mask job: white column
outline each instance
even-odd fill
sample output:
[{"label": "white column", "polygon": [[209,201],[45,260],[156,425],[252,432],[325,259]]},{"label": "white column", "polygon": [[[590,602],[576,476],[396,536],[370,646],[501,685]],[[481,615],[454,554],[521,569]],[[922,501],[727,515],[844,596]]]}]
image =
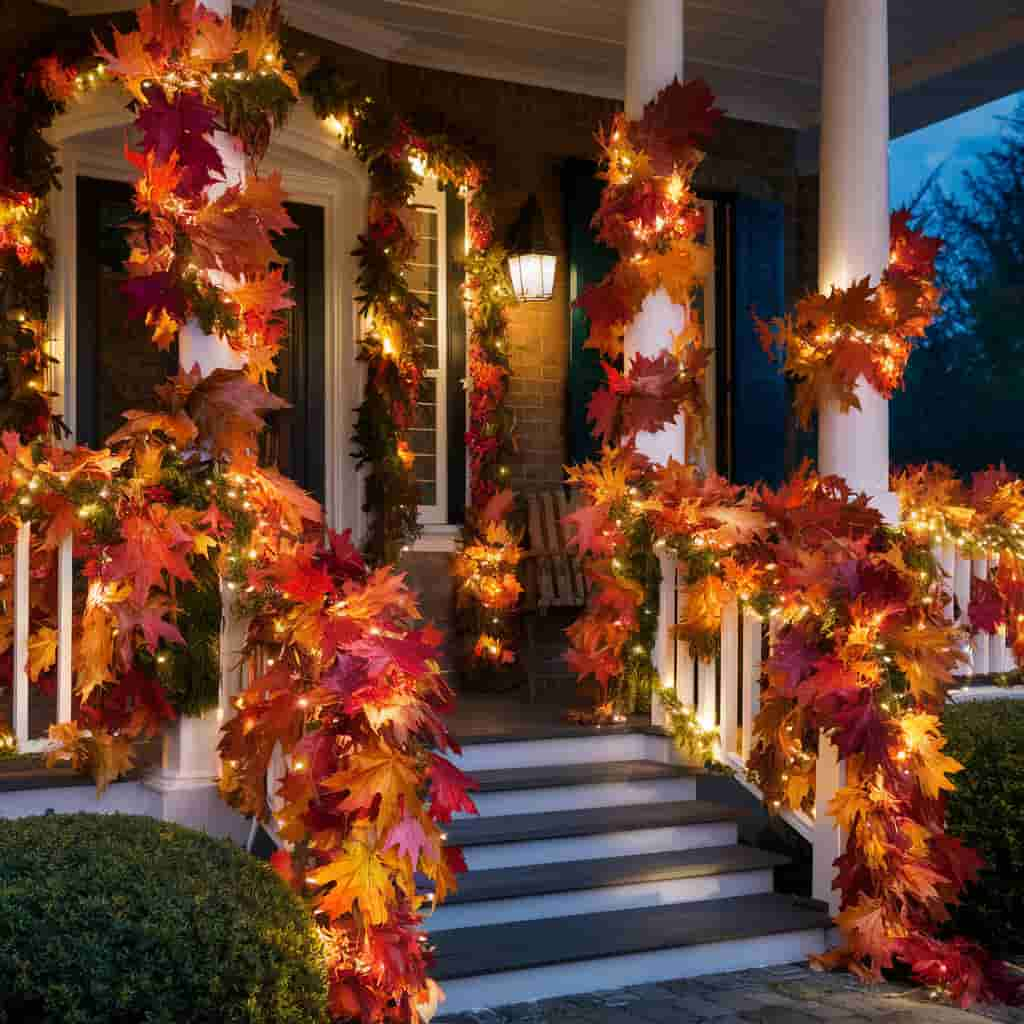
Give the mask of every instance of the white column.
[{"label": "white column", "polygon": [[[218,777],[220,764],[217,748],[221,715],[216,707],[199,716],[181,716],[165,733],[161,776],[154,782],[161,790],[176,794],[173,803],[165,807],[165,816],[188,824],[194,821],[206,822],[209,809],[207,796],[191,797],[181,791],[210,789]],[[191,320],[179,331],[179,366],[189,372],[197,363],[204,377],[217,368],[240,369],[246,362],[219,336],[204,334],[195,320]],[[210,187],[209,196],[214,199],[230,186],[243,183],[245,179],[245,157],[236,139],[224,132],[216,131],[213,140],[225,168],[225,180]],[[231,19],[231,0],[204,0],[205,7],[213,13]],[[235,653],[221,650],[221,664],[238,659]],[[226,592],[222,604],[225,618],[230,614]],[[231,631],[222,627],[221,647]]]},{"label": "white column", "polygon": [[[627,21],[625,112],[630,119],[640,119],[645,105],[676,77],[683,81],[684,27],[683,0],[630,0]],[[672,334],[682,331],[686,315],[686,308],[673,304],[663,289],[646,297],[639,314],[625,333],[625,355],[629,362],[637,354],[653,357],[672,344]],[[685,456],[685,423],[681,411],[678,419],[657,434],[640,434],[637,448],[657,463],[665,464],[671,456],[682,462]]]},{"label": "white column", "polygon": [[[887,0],[828,0],[825,4],[820,171],[819,286],[823,290],[846,286],[867,275],[877,282],[889,259],[889,184],[888,180],[889,86]],[[862,409],[842,413],[834,400],[824,400],[819,410],[819,467],[823,473],[842,475],[856,490],[866,491],[889,520],[898,519],[898,502],[889,490],[889,403],[861,378],[856,389]]]}]

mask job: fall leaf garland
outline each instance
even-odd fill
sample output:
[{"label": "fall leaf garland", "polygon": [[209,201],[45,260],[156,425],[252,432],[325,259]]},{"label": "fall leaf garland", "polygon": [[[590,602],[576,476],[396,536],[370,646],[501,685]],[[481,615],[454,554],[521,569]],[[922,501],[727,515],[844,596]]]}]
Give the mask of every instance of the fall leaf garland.
[{"label": "fall leaf garland", "polygon": [[905,368],[915,340],[921,337],[939,311],[940,292],[935,283],[935,261],[942,243],[911,228],[909,211],[902,210],[892,213],[889,264],[875,286],[867,277],[844,288],[833,287],[828,295],[814,294],[798,301],[794,313],[765,322],[754,316],[762,347],[770,354],[777,349],[783,357],[782,371],[796,380],[795,405],[801,425],[808,428],[821,399],[836,399],[843,411],[860,406],[854,389],[861,376],[886,399],[902,387]]}]

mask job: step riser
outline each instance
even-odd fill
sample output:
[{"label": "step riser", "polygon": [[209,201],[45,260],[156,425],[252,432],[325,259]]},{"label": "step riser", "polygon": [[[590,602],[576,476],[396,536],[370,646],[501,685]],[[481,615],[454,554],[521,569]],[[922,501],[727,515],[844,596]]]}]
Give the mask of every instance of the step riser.
[{"label": "step riser", "polygon": [[671,763],[674,759],[671,741],[664,737],[638,733],[616,734],[609,733],[604,735],[571,736],[554,739],[511,741],[471,744],[464,747],[462,756],[455,761],[462,770],[470,772],[489,770],[646,759]]},{"label": "step riser", "polygon": [[643,829],[584,836],[489,844],[467,847],[463,851],[469,870],[480,870],[585,860],[678,850],[734,845],[738,841],[736,822],[710,823]]},{"label": "step riser", "polygon": [[428,918],[426,924],[430,931],[530,920],[561,918],[586,913],[648,907],[772,892],[773,872],[769,869],[625,885],[463,904],[443,905]]},{"label": "step riser", "polygon": [[440,1007],[440,1013],[449,1014],[536,1000],[717,973],[799,962],[826,950],[825,930],[813,929],[764,937],[729,941],[615,957],[611,957],[442,981],[447,1000]]},{"label": "step riser", "polygon": [[474,793],[473,798],[480,816],[495,816],[560,811],[568,811],[594,807],[615,807],[630,804],[659,803],[692,800],[696,798],[696,779],[682,777],[633,782],[616,782],[487,793]]}]

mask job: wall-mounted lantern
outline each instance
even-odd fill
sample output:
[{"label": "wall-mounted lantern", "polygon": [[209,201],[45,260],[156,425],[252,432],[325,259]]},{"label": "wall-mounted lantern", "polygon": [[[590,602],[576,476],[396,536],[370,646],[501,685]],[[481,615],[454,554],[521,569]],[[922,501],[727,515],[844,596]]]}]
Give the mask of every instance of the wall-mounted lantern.
[{"label": "wall-mounted lantern", "polygon": [[535,195],[531,194],[521,209],[518,218],[508,232],[507,241],[509,274],[514,292],[519,303],[549,300],[553,295],[556,266],[556,256],[547,238],[542,212]]}]

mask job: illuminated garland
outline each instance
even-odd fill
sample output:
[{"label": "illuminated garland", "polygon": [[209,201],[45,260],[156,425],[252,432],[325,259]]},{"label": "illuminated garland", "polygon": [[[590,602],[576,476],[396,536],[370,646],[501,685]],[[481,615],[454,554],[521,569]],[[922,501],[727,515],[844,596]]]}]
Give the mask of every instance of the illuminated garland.
[{"label": "illuminated garland", "polygon": [[[293,844],[293,854],[276,857],[276,867],[307,897],[323,933],[333,1012],[342,1019],[417,1021],[432,1014],[440,991],[426,976],[431,954],[419,926],[418,872],[432,879],[440,901],[464,867],[459,850],[445,846],[437,823],[472,809],[470,782],[441,755],[451,747],[441,715],[452,699],[433,657],[438,634],[415,624],[419,613],[401,578],[386,568],[369,573],[345,536],[322,538],[320,506],[287,479],[254,463],[263,412],[283,404],[261,385],[283,332],[276,314],[290,303],[285,285],[268,271],[274,233],[286,224],[279,182],[255,177],[212,198],[220,160],[210,140],[216,116],[239,126],[254,165],[279,119],[271,78],[292,92],[276,39],[276,9],[256,9],[240,33],[196,4],[162,2],[139,10],[139,31],[116,36],[109,68],[135,95],[143,152],[129,155],[141,172],[135,203],[151,225],[134,233],[130,291],[148,315],[156,344],[166,344],[187,315],[203,319],[249,362],[246,371],[182,372],[159,389],[160,410],[127,412],[125,425],[101,452],[24,443],[7,433],[0,448],[0,542],[9,552],[19,523],[30,523],[33,566],[28,670],[33,685],[45,685],[56,656],[56,548],[71,534],[76,564],[73,617],[75,689],[81,705],[78,721],[51,726],[52,756],[93,772],[101,789],[131,767],[133,738],[154,734],[178,713],[193,713],[217,700],[221,582],[253,617],[250,640],[253,659],[267,669],[244,694],[223,736],[224,787],[230,800],[266,820],[274,803],[280,830]],[[266,793],[266,766],[277,744],[291,757],[287,776],[277,793]],[[222,68],[231,69],[234,114],[215,106]],[[9,558],[0,583],[6,615],[13,607]]]},{"label": "illuminated garland", "polygon": [[522,533],[510,524],[514,496],[508,488],[508,458],[517,448],[513,417],[507,403],[510,368],[506,339],[507,325],[506,311],[513,299],[505,268],[505,251],[493,243],[494,225],[480,202],[474,202],[469,211],[470,252],[467,260],[465,292],[469,322],[469,422],[465,438],[468,455],[470,500],[460,549],[453,562],[452,573],[459,582],[460,628],[474,640],[469,669],[491,669],[514,662],[514,616],[522,589],[516,569],[524,555],[521,547]]},{"label": "illuminated garland", "polygon": [[46,369],[53,360],[46,351],[48,306],[45,276],[51,262],[51,243],[49,239],[47,197],[59,174],[54,151],[42,135],[71,98],[83,93],[103,77],[103,65],[81,73],[54,57],[38,59],[26,68],[12,61],[0,86],[0,429],[16,431],[24,441],[53,432],[57,437],[67,432],[62,420],[52,415],[51,394],[45,388]]},{"label": "illuminated garland", "polygon": [[863,376],[885,399],[903,387],[904,371],[916,338],[921,338],[938,311],[940,292],[935,283],[935,260],[942,243],[909,228],[909,211],[894,211],[891,220],[890,261],[877,286],[866,277],[844,289],[834,287],[828,295],[814,294],[799,301],[793,314],[766,322],[754,317],[762,345],[770,355],[775,348],[783,355],[783,371],[796,380],[795,407],[801,425],[808,427],[822,398],[837,399],[843,412],[860,405],[855,393],[856,381]]},{"label": "illuminated garland", "polygon": [[[621,260],[600,283],[585,290],[578,302],[592,323],[587,343],[612,359],[621,355],[624,335],[647,296],[661,288],[686,311],[663,351],[653,358],[636,353],[623,373],[606,361],[607,385],[594,394],[587,413],[604,445],[600,462],[569,470],[569,483],[581,488],[587,504],[568,518],[580,537],[580,550],[591,553],[584,566],[593,594],[585,614],[570,628],[569,664],[581,678],[594,677],[601,691],[595,715],[604,720],[637,708],[649,693],[655,674],[652,660],[660,570],[647,527],[632,515],[638,494],[645,491],[649,465],[634,449],[638,434],[658,431],[684,413],[688,451],[702,438],[706,410],[703,391],[707,359],[701,320],[694,307],[711,266],[711,253],[700,240],[705,216],[692,190],[692,177],[703,158],[701,150],[721,116],[706,85],[698,80],[684,85],[675,80],[647,105],[639,122],[617,114],[609,129],[597,137],[602,150],[602,178],[607,181],[594,222],[600,239],[617,250]],[[602,522],[601,537],[592,545],[594,522]]]},{"label": "illuminated garland", "polygon": [[894,477],[892,487],[899,498],[905,528],[922,541],[954,544],[969,557],[998,556],[998,566],[990,571],[987,578],[971,577],[971,592],[966,618],[972,630],[995,634],[1003,631],[1019,662],[1024,662],[1024,480],[1003,468],[974,473],[969,487],[961,482],[949,467],[936,464],[909,468]]}]

